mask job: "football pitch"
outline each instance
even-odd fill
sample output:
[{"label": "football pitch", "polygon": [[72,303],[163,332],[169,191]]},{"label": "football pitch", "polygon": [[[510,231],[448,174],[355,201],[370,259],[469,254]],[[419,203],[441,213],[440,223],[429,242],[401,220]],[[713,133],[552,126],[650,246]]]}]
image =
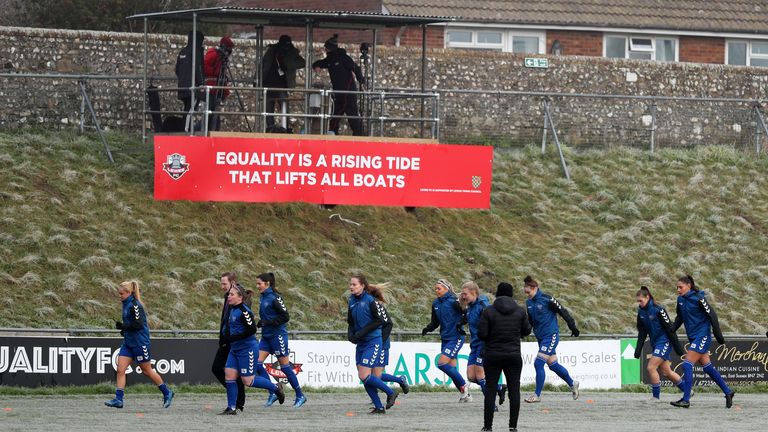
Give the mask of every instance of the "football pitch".
[{"label": "football pitch", "polygon": [[[122,409],[108,408],[102,404],[113,395],[93,396],[0,396],[0,431],[158,430],[173,431],[208,430],[343,431],[479,431],[482,427],[482,403],[477,394],[470,403],[458,403],[458,393],[412,393],[400,396],[397,404],[384,415],[369,415],[368,397],[363,393],[308,393],[308,404],[297,410],[290,406],[293,394],[289,393],[285,406],[261,407],[266,397],[264,392],[249,391],[245,411],[235,416],[216,415],[226,406],[224,394],[178,394],[170,410],[161,408],[161,395],[132,394],[126,394],[126,406]],[[736,394],[733,409],[725,409],[723,395],[712,393],[695,394],[690,409],[673,408],[668,402],[676,398],[678,394],[664,393],[661,403],[650,403],[648,394],[583,392],[578,401],[573,401],[568,393],[545,393],[540,404],[521,404],[519,431],[550,430],[602,432],[627,431],[691,430],[698,428],[709,431],[760,430],[765,428],[765,408],[768,404],[768,394]],[[507,430],[508,406],[506,402],[495,416],[494,430]]]}]

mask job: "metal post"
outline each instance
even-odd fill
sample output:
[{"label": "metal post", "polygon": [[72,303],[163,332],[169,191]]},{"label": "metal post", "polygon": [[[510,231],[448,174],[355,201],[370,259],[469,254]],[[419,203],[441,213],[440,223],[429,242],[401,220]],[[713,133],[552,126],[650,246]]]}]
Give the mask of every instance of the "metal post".
[{"label": "metal post", "polygon": [[[264,28],[260,25],[256,26],[257,40],[257,65],[255,73],[256,75],[254,82],[256,87],[262,87],[263,83],[263,58],[264,54],[263,49],[263,44],[264,40],[263,33]],[[266,101],[261,92],[257,92],[257,110],[261,112],[266,112]],[[265,118],[262,116],[261,120],[262,122],[260,129],[264,132],[266,126],[264,122]]]},{"label": "metal post", "polygon": [[379,96],[379,100],[380,110],[379,114],[380,124],[380,136],[383,137],[384,135],[384,129],[385,125],[384,121],[385,117],[384,112],[384,103],[385,93],[386,92],[382,91]]},{"label": "metal post", "polygon": [[547,137],[548,129],[549,126],[548,121],[548,117],[547,115],[549,103],[549,99],[545,97],[543,101],[544,121],[543,132],[542,136],[541,151],[542,155],[545,154]]},{"label": "metal post", "polygon": [[654,154],[655,148],[655,142],[656,120],[656,116],[657,106],[655,102],[650,106],[651,121],[650,130],[650,152]]},{"label": "metal post", "polygon": [[556,128],[552,119],[550,111],[548,101],[545,105],[545,115],[548,121],[559,155],[564,174],[566,179],[570,180],[570,176],[562,150],[556,130]]},{"label": "metal post", "polygon": [[[261,132],[264,133],[266,132],[266,121],[267,119],[266,104],[262,105],[261,114]],[[267,91],[265,87],[263,90],[262,88],[261,94],[262,100],[266,101],[267,95]]]},{"label": "metal post", "polygon": [[434,119],[433,138],[439,141],[440,125],[440,94],[435,92],[433,117]]},{"label": "metal post", "polygon": [[143,101],[142,110],[141,122],[142,130],[142,142],[146,144],[147,140],[146,124],[147,106],[146,108],[147,82],[148,52],[148,18],[144,17],[144,53],[143,57],[144,61],[142,87],[142,103]]},{"label": "metal post", "polygon": [[104,149],[111,163],[114,163],[114,160],[106,140],[104,136],[97,117],[90,101],[87,94],[84,80],[79,80],[78,82],[83,100],[87,106],[90,112],[96,129],[99,135],[101,141],[104,147]]},{"label": "metal post", "polygon": [[[422,25],[422,48],[421,71],[421,93],[425,93],[426,81],[426,69],[427,65],[426,58],[426,51],[427,45],[426,38],[427,30],[426,25]],[[423,119],[425,110],[424,101],[422,96],[421,98],[421,118]],[[423,138],[424,132],[424,124],[423,120],[420,123],[420,137]]]},{"label": "metal post", "polygon": [[204,124],[202,128],[203,132],[203,136],[207,137],[209,132],[208,128],[210,115],[210,88],[205,84],[205,102],[204,119]]},{"label": "metal post", "polygon": [[[311,66],[313,62],[313,21],[307,21],[306,26],[305,48],[306,50],[305,79],[305,89],[309,91],[313,78],[313,72]],[[311,131],[311,123],[312,119],[309,117],[304,117],[304,128],[305,134],[309,134]],[[304,105],[304,113],[307,114],[310,112],[309,99],[310,92],[305,92]],[[321,133],[323,133],[322,129],[322,122],[321,125]]]},{"label": "metal post", "polygon": [[[377,38],[378,32],[377,28],[372,29],[373,36],[371,61],[370,72],[370,81],[368,84],[368,92],[374,92],[376,85],[376,71],[377,49]],[[365,112],[369,117],[367,121],[369,136],[373,136],[372,125],[372,118],[370,118],[373,113],[373,101],[368,97],[368,105]]]},{"label": "metal post", "polygon": [[761,106],[759,103],[756,103],[754,107],[755,114],[756,118],[756,152],[759,157],[761,150],[761,132],[768,136],[768,128],[766,124],[762,114],[760,110]]},{"label": "metal post", "polygon": [[190,136],[194,135],[194,122],[193,115],[196,104],[196,93],[195,88],[197,84],[196,80],[197,76],[196,71],[196,61],[202,61],[202,59],[196,59],[197,47],[197,13],[193,13],[192,40],[192,45],[191,49],[192,53],[192,65],[190,89],[191,97],[191,106],[186,118],[185,127],[188,129]]},{"label": "metal post", "polygon": [[80,132],[82,133],[84,132],[85,124],[85,99],[81,97],[80,110]]}]

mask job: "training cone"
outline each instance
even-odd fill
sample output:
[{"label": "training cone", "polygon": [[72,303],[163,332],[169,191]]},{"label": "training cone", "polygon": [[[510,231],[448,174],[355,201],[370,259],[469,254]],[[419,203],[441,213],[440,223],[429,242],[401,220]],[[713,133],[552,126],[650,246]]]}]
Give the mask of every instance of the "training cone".
[{"label": "training cone", "polygon": [[347,411],[346,416],[349,417],[355,416],[355,413],[353,412],[348,412]]}]

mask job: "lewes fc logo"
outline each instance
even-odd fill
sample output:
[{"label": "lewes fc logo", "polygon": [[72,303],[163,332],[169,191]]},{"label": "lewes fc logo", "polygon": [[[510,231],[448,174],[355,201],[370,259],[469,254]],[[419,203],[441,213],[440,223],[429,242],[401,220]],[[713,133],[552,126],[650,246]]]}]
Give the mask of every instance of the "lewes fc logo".
[{"label": "lewes fc logo", "polygon": [[473,188],[478,189],[482,183],[482,179],[481,176],[472,176],[472,184]]},{"label": "lewes fc logo", "polygon": [[186,163],[186,156],[176,153],[167,156],[167,162],[163,164],[163,169],[172,179],[177,180],[184,174],[189,170],[189,165],[191,164]]},{"label": "lewes fc logo", "polygon": [[[271,363],[264,363],[264,367],[268,374],[276,379],[276,380],[286,382],[287,378],[280,364],[276,357],[275,361]],[[288,356],[290,361],[288,365],[295,375],[301,374],[303,364],[295,362],[295,352],[291,351],[288,354]]]}]

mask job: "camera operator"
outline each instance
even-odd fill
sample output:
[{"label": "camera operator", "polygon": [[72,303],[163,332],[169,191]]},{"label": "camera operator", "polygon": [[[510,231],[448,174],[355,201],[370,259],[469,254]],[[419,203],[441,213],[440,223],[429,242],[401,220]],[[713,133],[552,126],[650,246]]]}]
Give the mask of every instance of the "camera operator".
[{"label": "camera operator", "polygon": [[[354,62],[344,49],[338,47],[338,35],[335,35],[324,43],[326,57],[313,63],[312,67],[316,73],[323,69],[327,69],[330,77],[333,90],[356,91],[355,77],[363,89],[366,83],[359,65]],[[333,93],[334,109],[333,116],[346,115],[354,136],[363,136],[363,127],[361,119],[352,117],[358,117],[359,113],[356,94],[338,93]],[[328,131],[338,134],[341,118],[331,118]]]},{"label": "camera operator", "polygon": [[[262,86],[270,88],[280,88],[289,89],[296,86],[296,78],[297,70],[305,66],[305,59],[300,55],[299,51],[293,44],[289,35],[282,35],[279,39],[278,44],[269,44],[262,60]],[[265,111],[269,113],[274,113],[279,100],[287,97],[287,91],[274,91],[272,90],[267,92],[267,97],[265,103]],[[274,128],[275,120],[273,116],[267,116],[266,121],[267,129]]]},{"label": "camera operator", "polygon": [[[234,44],[230,37],[225,36],[221,38],[220,42],[218,47],[210,49],[206,52],[203,65],[203,69],[205,76],[205,84],[211,86],[225,86],[229,85],[229,78],[227,74],[229,58],[234,48]],[[221,104],[229,96],[230,92],[228,89],[211,89],[208,109],[215,112]],[[220,128],[220,119],[218,114],[214,114],[209,117],[208,130],[218,131]]]},{"label": "camera operator", "polygon": [[[175,71],[178,81],[178,91],[177,98],[183,102],[183,110],[185,113],[185,121],[192,107],[192,92],[188,89],[193,86],[196,87],[202,84],[202,68],[204,48],[203,44],[204,40],[203,32],[197,31],[195,35],[191,30],[188,34],[188,43],[178,54],[175,67]],[[193,46],[195,47],[195,60],[194,85],[193,81],[192,62]],[[195,102],[195,110],[201,101],[198,96]]]}]

